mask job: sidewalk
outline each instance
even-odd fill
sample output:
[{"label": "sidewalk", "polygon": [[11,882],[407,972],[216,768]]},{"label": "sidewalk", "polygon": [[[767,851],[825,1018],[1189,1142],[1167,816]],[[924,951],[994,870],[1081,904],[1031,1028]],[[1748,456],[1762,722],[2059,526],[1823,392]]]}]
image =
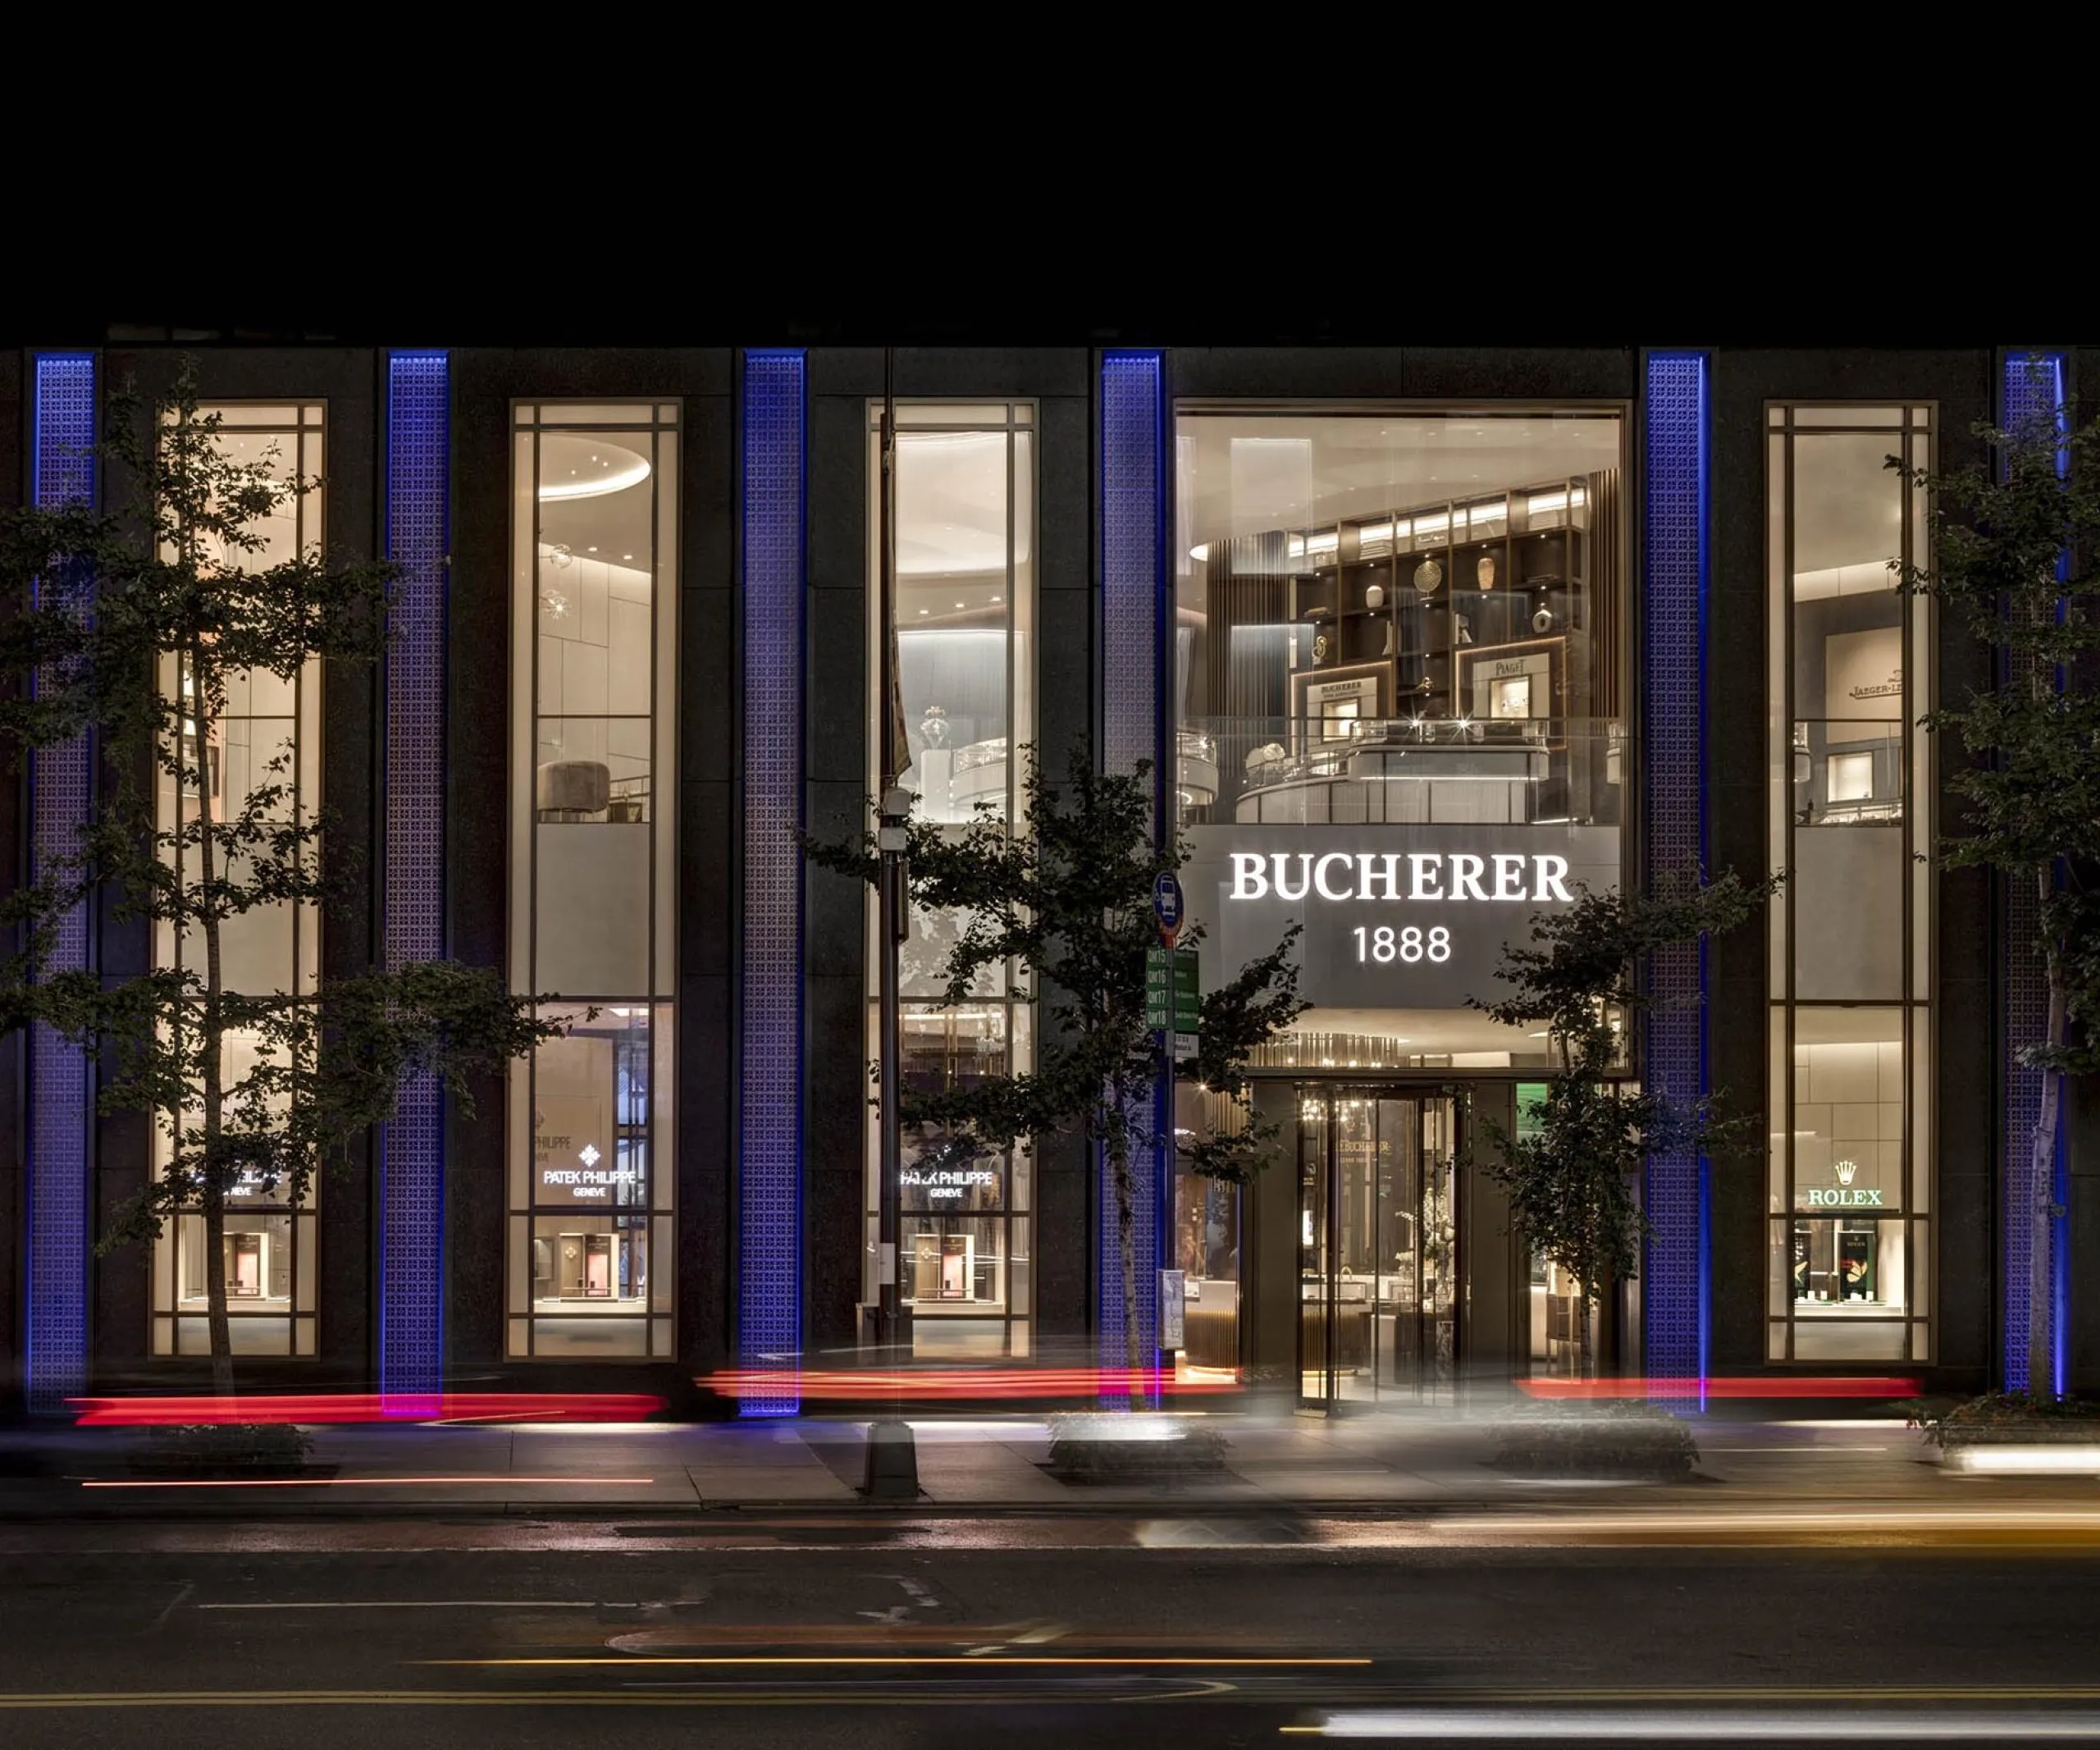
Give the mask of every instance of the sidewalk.
[{"label": "sidewalk", "polygon": [[[1783,1500],[1942,1501],[2070,1500],[2100,1504],[2100,1481],[2078,1474],[2035,1480],[1960,1475],[1940,1469],[1918,1433],[1897,1419],[1831,1421],[1692,1419],[1701,1460],[1691,1481],[1669,1484],[1516,1476],[1491,1465],[1500,1417],[1392,1411],[1343,1419],[1221,1413],[1201,1418],[1226,1437],[1226,1471],[1166,1483],[1080,1484],[1048,1472],[1049,1428],[1041,1419],[913,1419],[921,1512],[1126,1512],[1171,1501],[1177,1510],[1423,1513],[1582,1498],[1743,1506]],[[309,1471],[292,1479],[170,1482],[135,1476],[129,1460],[149,1443],[143,1429],[82,1428],[0,1432],[0,1519],[308,1512],[523,1514],[567,1517],[695,1515],[724,1510],[861,1510],[866,1421],[807,1417],[697,1424],[392,1424],[314,1428]]]}]

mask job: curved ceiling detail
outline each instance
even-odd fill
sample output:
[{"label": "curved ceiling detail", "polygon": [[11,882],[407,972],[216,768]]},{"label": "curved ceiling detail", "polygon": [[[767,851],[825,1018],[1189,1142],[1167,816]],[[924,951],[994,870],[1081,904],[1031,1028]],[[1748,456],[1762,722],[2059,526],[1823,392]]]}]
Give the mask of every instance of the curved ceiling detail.
[{"label": "curved ceiling detail", "polygon": [[545,502],[601,497],[638,485],[649,477],[651,464],[645,456],[600,436],[582,436],[549,432],[541,436],[539,498]]}]

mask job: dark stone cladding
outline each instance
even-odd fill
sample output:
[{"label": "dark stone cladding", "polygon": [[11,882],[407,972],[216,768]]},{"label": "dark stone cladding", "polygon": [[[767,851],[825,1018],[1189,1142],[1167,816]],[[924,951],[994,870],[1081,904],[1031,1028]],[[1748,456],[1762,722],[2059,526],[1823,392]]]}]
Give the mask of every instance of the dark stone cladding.
[{"label": "dark stone cladding", "polygon": [[[105,401],[129,380],[145,402],[170,385],[185,354],[196,360],[200,396],[207,400],[319,400],[326,405],[323,468],[327,483],[324,547],[348,559],[372,556],[380,543],[381,355],[363,347],[198,345],[112,346],[102,355],[100,391]],[[357,1139],[348,1166],[331,1171],[320,1189],[315,1356],[258,1359],[240,1363],[243,1378],[357,1382],[368,1374],[373,1332],[372,1138]],[[326,973],[352,972],[371,963],[376,916],[372,899],[376,673],[340,667],[324,676],[322,718],[324,797],[340,818],[332,844],[350,871],[349,891],[322,916],[322,956]],[[148,1366],[157,1382],[205,1377],[206,1362],[150,1359],[150,1258],[144,1248],[126,1248],[94,1263],[92,1372],[97,1384],[125,1382]],[[96,1124],[94,1206],[98,1223],[142,1186],[150,1167],[151,1127],[144,1113],[104,1116]],[[144,921],[116,920],[106,898],[96,920],[98,951],[106,972],[134,974],[150,965],[150,931]],[[128,485],[114,467],[103,482],[105,505],[121,504]],[[104,761],[129,757],[144,774],[146,750],[104,751]]]},{"label": "dark stone cladding", "polygon": [[[508,751],[512,404],[541,398],[678,400],[682,404],[679,520],[679,729],[677,1081],[677,1359],[689,1369],[718,1365],[733,1349],[731,1219],[734,1051],[732,1003],[737,656],[734,561],[733,355],[728,349],[467,349],[453,351],[454,514],[449,663],[448,907],[450,951],[468,963],[507,966]],[[448,1363],[457,1377],[522,1369],[504,1361],[505,1153],[502,1090],[492,1081],[479,1097],[482,1118],[450,1131],[447,1212]]]},{"label": "dark stone cladding", "polygon": [[[1769,866],[1765,800],[1767,402],[1787,400],[1937,404],[1941,464],[1959,468],[1978,456],[1969,427],[1991,413],[1993,353],[1984,345],[1970,349],[1720,350],[1714,355],[1712,381],[1711,568],[1707,644],[1709,849],[1712,868],[1755,876]],[[1996,1279],[1993,1157],[1995,1040],[1990,883],[1965,871],[1941,877],[1936,933],[1936,1267],[1932,1273],[1937,1361],[1930,1378],[1953,1390],[1982,1387],[1988,1368]],[[1712,1178],[1712,1363],[1719,1373],[1751,1371],[1764,1365],[1768,1241],[1764,1155],[1715,1163]],[[1755,925],[1714,943],[1709,959],[1710,1080],[1749,1109],[1769,1110],[1766,1028],[1768,934]],[[1953,697],[1987,675],[1980,650],[1959,628],[1942,622],[1939,634],[1939,696]],[[1942,779],[1938,820],[1945,828],[1957,808]],[[1943,775],[1954,755],[1945,747],[1938,752]]]},{"label": "dark stone cladding", "polygon": [[[868,404],[884,392],[882,349],[819,347],[810,350],[809,585],[805,819],[816,834],[851,833],[865,822],[870,714],[866,679],[869,560]],[[1039,421],[1038,745],[1061,763],[1066,747],[1093,748],[1093,370],[1085,348],[897,348],[893,389],[899,399],[1036,400]],[[867,976],[864,889],[845,877],[812,871],[805,890],[806,949],[805,1344],[815,1350],[851,1341],[861,1284],[865,1192]],[[1087,1155],[1076,1141],[1048,1145],[1037,1163],[1034,1229],[1037,1328],[1044,1337],[1075,1336],[1086,1330],[1088,1280]]]},{"label": "dark stone cladding", "polygon": [[[0,1042],[0,1419],[21,1408],[22,1261],[26,1239],[23,1222],[25,1180],[22,1105],[24,1039],[19,1034]],[[33,411],[24,388],[31,367],[29,356],[16,349],[0,350],[0,510],[18,507],[25,496]],[[0,894],[12,892],[27,859],[23,835],[26,779],[19,770],[10,770],[0,781],[0,841],[11,853],[0,861]],[[11,678],[0,678],[0,687],[16,685]]]}]

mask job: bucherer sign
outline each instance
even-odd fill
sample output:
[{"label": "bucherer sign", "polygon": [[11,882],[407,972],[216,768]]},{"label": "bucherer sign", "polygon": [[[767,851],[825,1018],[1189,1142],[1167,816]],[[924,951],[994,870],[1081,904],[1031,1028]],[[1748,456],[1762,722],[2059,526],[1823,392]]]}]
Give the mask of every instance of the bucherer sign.
[{"label": "bucherer sign", "polygon": [[1317,1006],[1364,1008],[1456,1008],[1472,996],[1491,1000],[1502,989],[1495,975],[1504,944],[1527,944],[1534,916],[1567,910],[1583,888],[1607,891],[1618,884],[1619,835],[1617,828],[1552,824],[1213,826],[1190,830],[1191,861],[1180,871],[1190,916],[1204,922],[1218,977],[1272,948],[1290,923],[1302,924],[1300,993]]}]

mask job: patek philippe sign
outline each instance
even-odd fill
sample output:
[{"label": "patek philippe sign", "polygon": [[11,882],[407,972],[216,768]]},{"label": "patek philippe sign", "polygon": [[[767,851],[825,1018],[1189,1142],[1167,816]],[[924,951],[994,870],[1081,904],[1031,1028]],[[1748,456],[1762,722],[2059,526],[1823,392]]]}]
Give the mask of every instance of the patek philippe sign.
[{"label": "patek philippe sign", "polygon": [[1567,910],[1583,885],[1600,892],[1618,885],[1620,835],[1615,828],[1557,825],[1214,825],[1190,830],[1191,861],[1181,870],[1191,917],[1203,921],[1219,978],[1272,948],[1291,922],[1302,923],[1300,994],[1316,1006],[1383,1008],[1456,1008],[1472,997],[1491,998],[1501,989],[1494,975],[1504,945],[1527,944],[1534,916]]},{"label": "patek philippe sign", "polygon": [[993,1161],[957,1167],[943,1167],[908,1163],[899,1167],[899,1207],[911,1211],[973,1213],[998,1210],[1003,1206],[1003,1167]]},{"label": "patek philippe sign", "polygon": [[635,1167],[617,1163],[603,1099],[544,1095],[536,1102],[534,1145],[536,1203],[602,1208],[628,1207],[646,1201],[642,1172]]}]

